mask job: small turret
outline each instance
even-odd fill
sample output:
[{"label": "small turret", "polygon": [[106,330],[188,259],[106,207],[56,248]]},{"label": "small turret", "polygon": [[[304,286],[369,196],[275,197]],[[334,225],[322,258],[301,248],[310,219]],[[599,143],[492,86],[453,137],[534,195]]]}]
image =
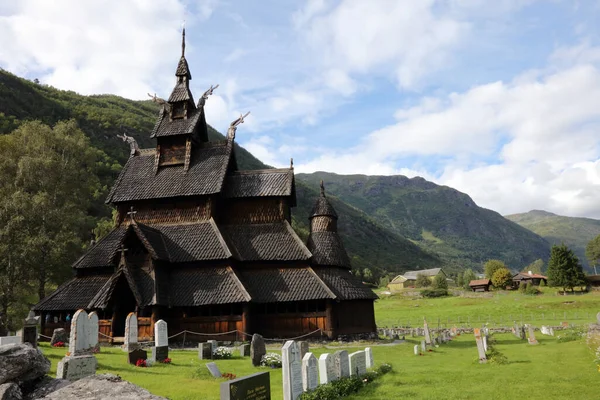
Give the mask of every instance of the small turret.
[{"label": "small turret", "polygon": [[321,188],[320,195],[317,199],[310,215],[310,231],[313,232],[323,232],[321,231],[337,232],[337,221],[338,217],[336,211],[328,200],[325,195],[325,190],[323,181],[322,180],[320,186]]}]

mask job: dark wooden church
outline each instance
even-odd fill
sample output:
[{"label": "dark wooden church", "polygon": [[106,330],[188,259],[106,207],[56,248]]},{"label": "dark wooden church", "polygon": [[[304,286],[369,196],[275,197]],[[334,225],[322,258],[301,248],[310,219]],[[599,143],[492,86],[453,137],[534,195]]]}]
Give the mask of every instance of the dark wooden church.
[{"label": "dark wooden church", "polygon": [[[99,313],[102,339],[112,338],[116,341],[124,335],[125,318],[132,310],[138,313],[140,339],[147,339],[153,336],[153,322],[159,319],[167,320],[170,335],[186,330],[203,333],[232,333],[217,338],[242,339],[245,333],[259,333],[267,337],[293,337],[310,333],[332,337],[376,332],[373,303],[377,296],[350,273],[350,262],[337,230],[337,214],[325,195],[323,185],[310,216],[310,236],[305,244],[291,227],[291,209],[296,203],[294,168],[242,171],[237,168],[234,145],[236,127],[244,117],[233,122],[224,141],[208,141],[204,104],[212,88],[195,103],[188,83],[192,78],[185,56],[185,31],[182,52],[176,71],[176,84],[168,100],[161,102],[163,106],[151,135],[156,141],[156,148],[140,150],[130,137],[131,155],[110,192],[107,201],[117,209],[115,228],[73,264],[74,277],[36,305],[35,310],[42,313],[43,334],[50,335],[55,327],[69,325],[60,322],[80,308]],[[210,336],[195,337],[204,340]]]}]

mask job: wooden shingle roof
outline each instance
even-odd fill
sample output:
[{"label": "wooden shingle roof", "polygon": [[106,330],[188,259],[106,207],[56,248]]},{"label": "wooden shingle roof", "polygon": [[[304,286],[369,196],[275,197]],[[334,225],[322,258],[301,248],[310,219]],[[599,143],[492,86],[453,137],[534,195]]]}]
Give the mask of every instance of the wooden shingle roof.
[{"label": "wooden shingle roof", "polygon": [[85,309],[89,303],[99,290],[110,279],[110,275],[96,275],[92,276],[76,277],[66,282],[50,295],[40,301],[34,308],[35,311],[53,311]]},{"label": "wooden shingle roof", "polygon": [[245,171],[237,171],[232,173],[227,176],[223,195],[227,198],[254,197],[277,196],[289,196],[293,195],[294,177],[293,169],[289,168],[285,169],[272,169]]},{"label": "wooden shingle roof", "polygon": [[351,267],[349,258],[343,245],[342,239],[337,232],[325,231],[315,232],[310,233],[307,243],[307,248],[312,254],[311,262],[316,265],[322,265],[339,266],[349,268]]},{"label": "wooden shingle roof", "polygon": [[201,107],[189,111],[189,115],[187,119],[175,119],[171,121],[168,113],[161,113],[150,135],[151,138],[180,135],[192,134],[197,128],[204,112],[203,108]]},{"label": "wooden shingle roof", "polygon": [[313,267],[313,269],[320,278],[333,292],[336,296],[336,300],[352,300],[373,299],[377,299],[378,297],[373,291],[364,284],[348,270],[344,268],[326,267]]},{"label": "wooden shingle roof", "polygon": [[173,269],[171,273],[169,289],[170,293],[170,306],[198,306],[212,304],[240,303],[249,301],[250,297],[233,270],[229,267],[216,267],[212,268]]}]

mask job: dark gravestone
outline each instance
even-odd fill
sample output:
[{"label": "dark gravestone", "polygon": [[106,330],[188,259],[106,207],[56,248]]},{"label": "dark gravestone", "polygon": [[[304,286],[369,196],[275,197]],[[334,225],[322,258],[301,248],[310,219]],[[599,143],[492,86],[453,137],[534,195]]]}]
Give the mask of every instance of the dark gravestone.
[{"label": "dark gravestone", "polygon": [[244,377],[224,382],[220,386],[220,400],[271,400],[270,383],[270,377],[269,372],[260,372]]},{"label": "dark gravestone", "polygon": [[156,346],[151,348],[151,359],[157,362],[162,362],[166,359],[167,359],[169,355],[169,351],[168,346]]},{"label": "dark gravestone", "polygon": [[32,345],[32,347],[37,348],[37,328],[34,324],[34,326],[25,326],[23,327],[22,336],[22,343],[28,343]]},{"label": "dark gravestone", "polygon": [[266,348],[264,340],[262,336],[258,334],[254,334],[252,338],[250,352],[250,358],[251,356],[253,366],[260,366],[262,358],[266,353]]},{"label": "dark gravestone", "polygon": [[241,357],[246,357],[250,356],[250,345],[248,344],[243,344],[238,347],[240,354]]},{"label": "dark gravestone", "polygon": [[199,343],[198,348],[198,353],[199,359],[205,360],[209,359],[208,360],[212,359],[212,344],[210,343]]},{"label": "dark gravestone", "polygon": [[142,360],[146,360],[147,358],[147,352],[143,350],[139,349],[135,349],[135,350],[129,352],[128,355],[128,362],[131,364],[136,365],[136,364],[140,359]]},{"label": "dark gravestone", "polygon": [[56,343],[61,342],[66,345],[68,341],[68,336],[64,328],[58,328],[54,329],[50,344],[51,344],[53,347]]}]

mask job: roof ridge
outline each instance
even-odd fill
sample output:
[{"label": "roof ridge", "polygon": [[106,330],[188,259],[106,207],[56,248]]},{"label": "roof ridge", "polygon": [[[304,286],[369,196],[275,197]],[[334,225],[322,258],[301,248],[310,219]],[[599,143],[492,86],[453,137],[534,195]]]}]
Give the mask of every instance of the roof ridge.
[{"label": "roof ridge", "polygon": [[293,168],[263,168],[265,169],[249,170],[242,170],[232,171],[231,175],[235,174],[242,175],[259,174],[266,173],[286,173],[293,172]]},{"label": "roof ridge", "polygon": [[252,301],[252,297],[240,279],[235,271],[230,265],[226,266],[226,269],[231,272],[232,277],[236,283],[243,292],[243,293],[248,301]]},{"label": "roof ridge", "polygon": [[301,247],[302,251],[307,256],[307,260],[311,260],[310,259],[313,255],[310,251],[306,246],[306,245],[299,237],[295,231],[291,226],[287,220],[282,221],[286,227],[293,237]]},{"label": "roof ridge", "polygon": [[212,226],[214,231],[217,236],[217,238],[228,256],[228,257],[232,257],[233,255],[227,243],[224,238],[222,233],[218,227],[212,216],[208,221],[211,225]]},{"label": "roof ridge", "polygon": [[313,269],[312,266],[308,266],[307,268],[309,272],[313,274],[321,285],[332,297],[332,299],[336,299],[340,296],[337,296],[321,278]]},{"label": "roof ridge", "polygon": [[69,284],[76,279],[77,279],[77,277],[73,277],[73,278],[67,281],[61,285],[51,294],[42,299],[39,303],[35,305],[35,308],[37,308],[41,305],[45,304],[55,296]]}]

